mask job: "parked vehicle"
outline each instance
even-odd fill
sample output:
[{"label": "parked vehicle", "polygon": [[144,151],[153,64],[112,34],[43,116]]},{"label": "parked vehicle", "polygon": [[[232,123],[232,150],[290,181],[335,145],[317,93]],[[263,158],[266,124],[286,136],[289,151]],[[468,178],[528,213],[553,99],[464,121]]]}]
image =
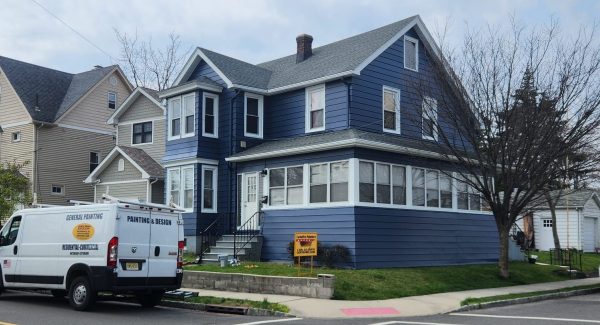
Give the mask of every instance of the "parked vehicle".
[{"label": "parked vehicle", "polygon": [[153,204],[142,204],[115,200],[110,203],[70,206],[26,209],[18,211],[9,219],[0,232],[0,292],[5,288],[50,290],[55,297],[68,297],[71,306],[77,310],[86,310],[94,304],[98,292],[127,293],[135,294],[142,306],[151,307],[159,303],[165,291],[180,288],[182,277],[183,243],[183,223],[180,213],[174,208]]}]

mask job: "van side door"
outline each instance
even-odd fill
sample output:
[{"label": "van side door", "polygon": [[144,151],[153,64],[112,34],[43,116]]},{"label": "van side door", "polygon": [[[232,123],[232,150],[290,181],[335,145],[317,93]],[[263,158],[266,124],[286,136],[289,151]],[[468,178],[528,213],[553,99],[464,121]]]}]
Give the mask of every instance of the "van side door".
[{"label": "van side door", "polygon": [[18,247],[20,237],[19,235],[22,218],[21,216],[15,216],[11,219],[10,219],[2,229],[0,233],[0,258],[3,281],[5,287],[14,287],[16,283],[20,282],[20,276],[18,273],[18,261],[19,251],[18,253],[19,245]]}]

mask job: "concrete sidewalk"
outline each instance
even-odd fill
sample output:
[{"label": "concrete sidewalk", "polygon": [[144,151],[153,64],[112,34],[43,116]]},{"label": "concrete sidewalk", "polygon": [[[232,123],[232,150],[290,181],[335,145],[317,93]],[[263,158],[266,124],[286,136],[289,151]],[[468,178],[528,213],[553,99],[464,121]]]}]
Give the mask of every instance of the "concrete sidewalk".
[{"label": "concrete sidewalk", "polygon": [[450,312],[460,307],[460,302],[469,297],[476,298],[509,294],[552,290],[585,285],[600,284],[600,278],[587,278],[589,279],[572,280],[537,284],[487,289],[472,290],[426,295],[384,300],[358,301],[331,300],[279,295],[248,293],[206,290],[181,288],[181,290],[197,292],[202,296],[210,296],[261,301],[266,298],[270,302],[282,303],[290,307],[290,313],[299,317],[318,318],[345,318],[368,317],[393,317],[424,316]]}]

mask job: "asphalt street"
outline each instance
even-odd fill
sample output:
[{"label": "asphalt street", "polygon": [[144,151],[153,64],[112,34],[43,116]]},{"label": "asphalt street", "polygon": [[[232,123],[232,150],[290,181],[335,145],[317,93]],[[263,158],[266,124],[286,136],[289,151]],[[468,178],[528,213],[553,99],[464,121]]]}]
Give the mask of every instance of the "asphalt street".
[{"label": "asphalt street", "polygon": [[600,324],[600,294],[545,301],[543,302],[482,310],[470,312],[423,317],[401,318],[403,317],[371,319],[364,318],[323,320],[319,319],[281,318],[230,315],[209,313],[162,307],[151,309],[144,309],[134,304],[119,302],[99,302],[94,310],[89,312],[74,312],[66,301],[57,300],[48,295],[11,291],[0,296],[0,325],[76,324],[80,325],[109,324],[198,324],[255,325],[263,324],[284,325],[324,324],[339,325],[343,324],[370,325],[418,324],[427,325],[488,325],[545,324],[549,325],[560,324]]}]

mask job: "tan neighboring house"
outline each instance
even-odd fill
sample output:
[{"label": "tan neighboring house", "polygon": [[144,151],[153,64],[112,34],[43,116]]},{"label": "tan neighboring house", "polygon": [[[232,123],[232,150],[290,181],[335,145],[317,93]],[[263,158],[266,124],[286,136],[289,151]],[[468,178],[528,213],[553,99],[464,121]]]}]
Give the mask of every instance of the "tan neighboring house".
[{"label": "tan neighboring house", "polygon": [[118,66],[100,67],[82,73],[72,74],[35,65],[0,56],[0,148],[0,163],[13,162],[28,163],[22,172],[31,181],[33,197],[39,203],[65,205],[69,199],[91,201],[94,194],[93,186],[82,182],[109,152],[114,146],[114,127],[107,125],[106,121],[132,91],[132,87]]},{"label": "tan neighboring house", "polygon": [[158,97],[156,91],[144,88],[136,88],[133,92],[114,113],[106,123],[117,128],[117,144],[92,173],[86,178],[85,183],[93,185],[95,190],[94,201],[101,202],[104,193],[112,196],[141,202],[164,203],[164,170],[161,164],[165,150],[165,110]]}]

